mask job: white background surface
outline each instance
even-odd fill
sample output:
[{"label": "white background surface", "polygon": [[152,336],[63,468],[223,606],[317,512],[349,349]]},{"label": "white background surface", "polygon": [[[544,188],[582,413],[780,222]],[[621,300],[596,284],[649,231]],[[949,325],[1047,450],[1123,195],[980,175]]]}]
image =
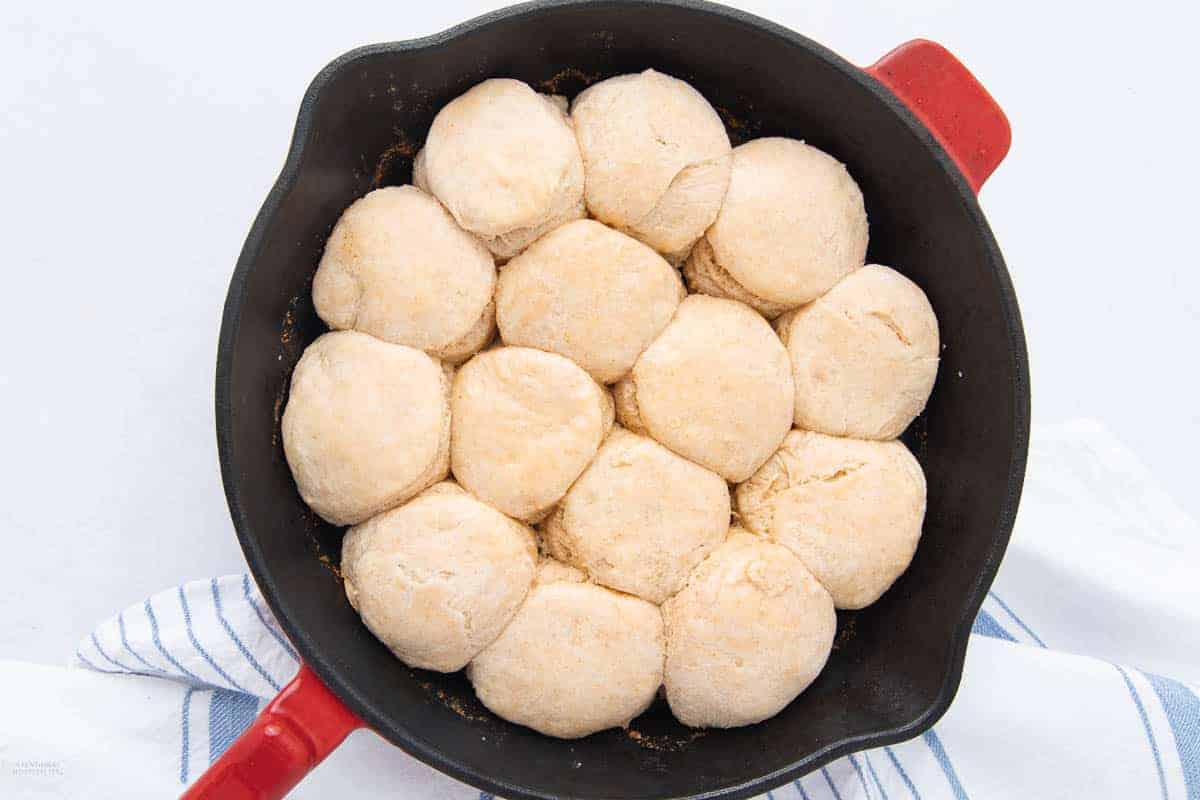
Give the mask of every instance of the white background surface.
[{"label": "white background surface", "polygon": [[[300,99],[311,77],[331,58],[359,44],[429,34],[495,6],[481,2],[363,3],[341,0],[319,6],[217,2],[139,7],[84,3],[7,5],[0,20],[0,174],[4,334],[0,341],[0,523],[5,563],[0,589],[0,656],[62,663],[94,623],[143,596],[183,580],[244,570],[220,488],[213,433],[212,382],[217,331],[227,281],[249,223],[281,166]],[[983,191],[982,200],[1016,282],[1031,348],[1035,421],[1047,422],[1084,415],[1099,417],[1139,454],[1192,514],[1200,513],[1191,453],[1200,439],[1195,344],[1200,335],[1200,273],[1190,246],[1196,225],[1193,30],[1167,3],[1144,2],[1112,12],[1097,4],[924,2],[752,2],[739,5],[809,35],[860,65],[919,35],[941,41],[964,60],[1006,109],[1015,132],[1012,153]]]}]

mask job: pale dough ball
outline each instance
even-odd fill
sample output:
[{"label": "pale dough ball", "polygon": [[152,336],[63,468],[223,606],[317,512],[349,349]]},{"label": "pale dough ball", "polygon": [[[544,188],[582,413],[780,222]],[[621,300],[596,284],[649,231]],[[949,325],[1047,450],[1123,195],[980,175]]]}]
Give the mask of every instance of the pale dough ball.
[{"label": "pale dough ball", "polygon": [[773,137],[754,140],[734,149],[730,186],[718,216],[691,255],[685,270],[692,290],[742,300],[770,318],[820,297],[846,275],[863,265],[868,241],[868,226],[862,193],[843,165],[822,151],[793,139]]},{"label": "pale dough ball", "polygon": [[545,545],[551,555],[582,568],[594,581],[659,604],[680,588],[690,571],[725,538],[731,517],[728,485],[720,476],[682,458],[648,438],[616,428],[543,526]]},{"label": "pale dough ball", "polygon": [[419,350],[388,343],[357,331],[342,331],[323,334],[306,349],[292,374],[289,397],[281,425],[285,455],[302,498],[318,515],[335,525],[353,525],[403,502],[448,475],[450,438],[449,377],[438,362]]},{"label": "pale dough ball", "polygon": [[615,381],[627,373],[638,356],[665,327],[685,293],[679,274],[651,248],[594,220],[578,220],[562,226],[544,236],[507,264],[499,279],[496,298],[497,316],[503,342],[546,350],[569,357],[604,384]]},{"label": "pale dough ball", "polygon": [[925,407],[936,379],[939,349],[937,318],[921,288],[893,269],[870,264],[846,277],[822,298],[777,320],[776,326],[790,356],[795,384],[795,427],[841,436],[883,440],[896,438]]},{"label": "pale dough ball", "polygon": [[494,307],[491,301],[497,275],[492,256],[475,238],[463,231],[433,197],[412,186],[380,188],[355,201],[341,216],[330,235],[313,281],[313,300],[317,313],[333,329],[355,329],[392,343],[407,345],[450,360],[463,360],[485,343],[494,325]]},{"label": "pale dough ball", "polygon": [[617,76],[591,86],[576,97],[570,109],[585,167],[587,208],[594,217],[645,242],[677,265],[716,217],[729,184],[731,148],[724,126],[715,110],[702,95],[684,81],[648,69],[642,73]]},{"label": "pale dough ball", "polygon": [[827,662],[836,630],[836,614],[830,596],[797,558],[784,548],[734,528],[727,539],[692,574],[681,591],[661,606],[668,638],[664,682],[667,700],[674,715],[687,726],[727,728],[753,724],[774,716],[811,684]]},{"label": "pale dough ball", "polygon": [[624,427],[650,436],[672,450],[734,482],[746,479],[774,452],[792,425],[793,387],[787,353],[766,320],[740,302],[691,294],[681,303],[671,323],[636,362],[630,375],[615,387],[618,415]]},{"label": "pale dough ball", "polygon": [[444,106],[434,119],[424,147],[414,162],[414,183],[437,197],[463,229],[476,235],[499,259],[510,259],[543,233],[585,214],[583,195],[584,178],[583,165],[571,123],[560,103],[513,79],[492,79],[482,82]]},{"label": "pale dough ball", "polygon": [[451,673],[464,667],[477,653],[494,640],[517,612],[533,581],[537,560],[537,549],[532,531],[479,501],[451,483],[441,483],[405,504],[350,529],[343,539],[341,567],[347,597],[369,630],[407,666]]},{"label": "pale dough ball", "polygon": [[510,516],[527,521],[537,521],[557,502],[589,463],[613,424],[613,406],[610,394],[572,361],[559,355],[523,347],[501,347],[478,354],[460,368],[454,379],[451,404],[453,419],[451,462],[453,473],[463,487]]},{"label": "pale dough ball", "polygon": [[743,525],[787,547],[797,555],[830,592],[837,608],[858,609],[875,602],[910,564],[920,537],[926,506],[926,482],[919,464],[902,443],[856,440],[797,430],[790,433],[775,456],[736,490],[736,504]]},{"label": "pale dough ball", "polygon": [[550,736],[575,739],[612,727],[624,727],[652,703],[663,676],[664,640],[660,609],[646,601],[592,584],[559,580],[534,585],[520,609],[496,641],[482,651],[469,665],[467,674],[483,704],[500,717]]}]

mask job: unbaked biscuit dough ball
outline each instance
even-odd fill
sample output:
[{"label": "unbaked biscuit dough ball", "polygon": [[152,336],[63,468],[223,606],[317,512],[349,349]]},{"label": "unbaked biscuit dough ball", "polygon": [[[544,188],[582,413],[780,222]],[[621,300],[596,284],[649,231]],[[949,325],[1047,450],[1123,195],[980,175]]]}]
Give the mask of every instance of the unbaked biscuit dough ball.
[{"label": "unbaked biscuit dough ball", "polygon": [[624,427],[650,436],[672,450],[735,483],[746,479],[774,452],[792,425],[793,389],[787,353],[766,320],[740,302],[692,294],[683,301],[669,325],[636,362],[630,375],[614,387],[618,415]]},{"label": "unbaked biscuit dough ball", "polygon": [[797,430],[790,433],[774,457],[736,490],[736,504],[743,525],[792,550],[830,592],[838,609],[860,609],[876,601],[910,564],[919,540],[926,506],[926,483],[920,465],[902,443],[856,440]]},{"label": "unbaked biscuit dough ball", "polygon": [[584,178],[583,165],[571,124],[561,104],[514,79],[492,79],[482,82],[443,107],[434,120],[424,146],[414,162],[414,183],[437,197],[462,228],[475,235],[500,259],[509,259],[545,232],[585,214],[583,195]]},{"label": "unbaked biscuit dough ball", "polygon": [[924,293],[916,284],[889,267],[868,265],[846,277],[822,298],[778,319],[775,325],[790,355],[795,385],[795,427],[839,436],[884,440],[896,438],[924,408],[936,379],[939,349],[938,321]]},{"label": "unbaked biscuit dough ball", "polygon": [[284,452],[302,498],[317,514],[335,525],[353,525],[405,501],[448,475],[450,437],[449,376],[440,363],[418,349],[388,343],[354,330],[323,334],[306,349],[292,374],[289,399],[281,421]]},{"label": "unbaked biscuit dough ball", "polygon": [[731,151],[729,140],[720,117],[704,97],[687,83],[651,69],[641,73],[617,76],[591,86],[576,97],[570,109],[585,167],[587,208],[596,219],[631,234],[665,255],[674,265],[681,262],[693,244],[716,218],[729,182]]},{"label": "unbaked biscuit dough ball", "polygon": [[492,256],[476,239],[462,230],[435,198],[412,186],[379,188],[354,202],[342,215],[332,231],[313,281],[313,300],[317,313],[333,329],[356,329],[389,342],[411,346],[447,360],[461,361],[485,344],[495,326],[492,296],[497,278]]},{"label": "unbaked biscuit dough ball", "polygon": [[659,604],[680,588],[687,576],[727,534],[730,516],[729,487],[720,476],[671,452],[653,440],[618,428],[613,431],[594,459],[545,522],[543,532],[548,553],[581,568],[597,582]]},{"label": "unbaked biscuit dough ball", "polygon": [[496,641],[482,651],[468,667],[467,674],[483,704],[499,716],[552,737],[579,738],[604,729],[625,726],[652,703],[663,676],[664,641],[662,617],[657,607],[643,600],[590,583],[556,580],[535,584],[521,608]]},{"label": "unbaked biscuit dough ball", "polygon": [[674,715],[687,726],[726,728],[754,724],[777,714],[812,682],[827,663],[836,628],[836,614],[830,596],[797,558],[784,548],[735,528],[726,540],[692,573],[683,589],[661,607],[668,637],[664,682],[667,700]]},{"label": "unbaked biscuit dough ball", "polygon": [[496,299],[497,315],[502,338],[506,344],[533,347],[561,354],[575,361],[602,383],[612,383],[627,373],[636,359],[667,324],[685,293],[679,274],[659,255],[641,242],[593,220],[578,220],[559,227],[541,238],[505,266],[498,283]]},{"label": "unbaked biscuit dough ball", "polygon": [[461,367],[454,378],[451,404],[453,420],[451,467],[460,485],[506,514],[525,521],[537,521],[557,502],[589,463],[613,424],[613,406],[610,394],[577,365],[563,356],[523,347],[501,347],[480,353]]},{"label": "unbaked biscuit dough ball", "polygon": [[475,655],[498,636],[520,606],[533,581],[538,558],[533,532],[468,494],[452,483],[439,483],[406,504],[351,528],[343,539],[341,567],[347,597],[366,625],[401,661],[415,668],[452,672],[464,667]]},{"label": "unbaked biscuit dough ball", "polygon": [[818,298],[849,273],[863,265],[868,239],[868,226],[862,193],[843,165],[824,152],[794,139],[774,137],[754,140],[735,148],[729,189],[717,218],[694,249],[684,270],[693,291],[737,299],[772,317]]}]

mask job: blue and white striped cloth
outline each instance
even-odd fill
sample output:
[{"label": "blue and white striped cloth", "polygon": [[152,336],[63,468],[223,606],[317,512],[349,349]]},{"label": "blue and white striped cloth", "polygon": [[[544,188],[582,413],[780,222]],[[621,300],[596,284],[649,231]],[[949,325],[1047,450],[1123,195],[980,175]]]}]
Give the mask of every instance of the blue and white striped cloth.
[{"label": "blue and white striped cloth", "polygon": [[77,661],[91,670],[111,674],[130,674],[167,679],[179,683],[179,783],[186,785],[206,768],[249,725],[264,704],[288,682],[300,666],[298,658],[248,576],[240,575],[191,582],[155,595],[107,620],[81,642],[75,654]]},{"label": "blue and white striped cloth", "polygon": [[[961,688],[951,709],[933,730],[909,742],[852,755],[765,795],[768,800],[962,800],[966,798],[1200,798],[1200,527],[1163,494],[1136,458],[1093,422],[1036,429],[1021,516],[1005,564],[975,623]],[[76,654],[78,670],[0,662],[0,719],[23,719],[21,730],[10,733],[0,721],[0,798],[156,798],[175,795],[226,748],[297,669],[298,660],[250,580],[240,575],[187,583],[129,607],[85,637]],[[293,794],[297,797],[398,797],[488,800],[488,796],[433,771],[366,732],[358,732]]]}]

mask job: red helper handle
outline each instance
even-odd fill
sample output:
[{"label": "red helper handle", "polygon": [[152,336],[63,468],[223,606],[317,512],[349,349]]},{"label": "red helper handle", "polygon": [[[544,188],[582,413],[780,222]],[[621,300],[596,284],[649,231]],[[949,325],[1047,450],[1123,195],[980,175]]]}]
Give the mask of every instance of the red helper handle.
[{"label": "red helper handle", "polygon": [[940,44],[918,38],[901,45],[864,70],[894,93],[932,133],[956,164],[976,193],[1006,155],[1011,143],[1011,131],[1007,118],[997,103],[965,66]]},{"label": "red helper handle", "polygon": [[280,800],[343,741],[349,732],[364,725],[320,680],[307,666],[302,664],[296,676],[259,715],[251,725],[199,779],[182,795],[181,800]]}]

